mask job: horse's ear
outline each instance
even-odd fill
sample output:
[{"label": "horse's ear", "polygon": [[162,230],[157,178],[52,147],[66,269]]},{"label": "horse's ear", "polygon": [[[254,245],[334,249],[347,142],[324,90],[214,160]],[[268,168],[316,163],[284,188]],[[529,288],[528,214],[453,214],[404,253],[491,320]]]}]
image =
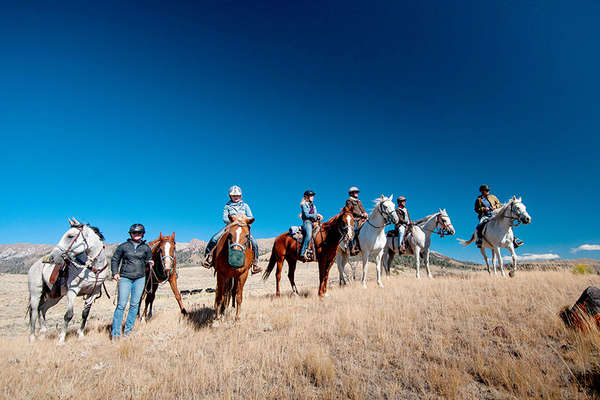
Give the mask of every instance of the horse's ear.
[{"label": "horse's ear", "polygon": [[172,235],[173,241],[175,238],[175,232],[173,232]]},{"label": "horse's ear", "polygon": [[71,227],[73,227],[75,225],[73,221],[69,218],[68,217],[68,221]]},{"label": "horse's ear", "polygon": [[516,196],[513,195],[512,200],[516,200]]},{"label": "horse's ear", "polygon": [[163,238],[162,233],[163,232],[159,232],[159,239],[162,239]]},{"label": "horse's ear", "polygon": [[245,223],[249,225],[253,223],[255,220],[255,218],[246,218]]},{"label": "horse's ear", "polygon": [[74,225],[82,225],[78,220],[73,217],[73,219],[72,217],[74,223],[76,224]]},{"label": "horse's ear", "polygon": [[443,212],[441,208],[439,208],[439,212],[442,213]]},{"label": "horse's ear", "polygon": [[522,197],[519,197],[518,200],[520,202],[522,202]]},{"label": "horse's ear", "polygon": [[388,199],[390,200],[388,201],[393,201],[393,196],[395,195],[391,194]]}]

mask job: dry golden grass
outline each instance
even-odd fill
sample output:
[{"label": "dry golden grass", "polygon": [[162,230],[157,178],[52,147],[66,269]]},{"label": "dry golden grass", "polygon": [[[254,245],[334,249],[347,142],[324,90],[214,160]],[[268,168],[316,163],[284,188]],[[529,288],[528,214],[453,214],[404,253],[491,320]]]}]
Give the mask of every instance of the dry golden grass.
[{"label": "dry golden grass", "polygon": [[26,335],[3,339],[0,345],[0,394],[5,398],[153,399],[158,398],[270,398],[275,399],[354,398],[595,398],[600,379],[600,338],[596,330],[586,334],[567,331],[557,316],[561,306],[573,303],[586,286],[600,283],[597,275],[576,275],[569,272],[521,272],[513,279],[490,278],[486,272],[417,282],[412,275],[385,280],[386,289],[353,287],[330,290],[331,297],[319,300],[312,289],[307,297],[245,297],[241,321],[235,324],[228,318],[216,328],[211,327],[213,313],[209,307],[190,307],[190,317],[182,317],[177,313],[175,301],[169,297],[169,311],[159,309],[150,323],[137,325],[132,335],[117,342],[110,342],[107,329],[108,322],[91,321],[87,338],[81,340],[69,335],[66,347],[58,348],[48,339],[29,346]]}]

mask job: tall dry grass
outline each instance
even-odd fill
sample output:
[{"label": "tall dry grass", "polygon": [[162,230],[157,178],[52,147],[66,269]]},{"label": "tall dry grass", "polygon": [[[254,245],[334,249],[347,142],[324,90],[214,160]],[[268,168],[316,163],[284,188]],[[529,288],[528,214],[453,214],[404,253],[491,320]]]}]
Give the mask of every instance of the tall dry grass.
[{"label": "tall dry grass", "polygon": [[110,343],[106,324],[92,323],[87,337],[80,341],[71,335],[65,347],[57,348],[51,339],[28,346],[26,336],[4,340],[0,346],[0,392],[3,398],[109,398],[113,399],[196,398],[271,398],[276,399],[351,398],[595,398],[598,383],[600,339],[597,331],[583,334],[566,330],[557,316],[560,306],[574,302],[585,287],[600,281],[596,275],[577,275],[567,272],[524,272],[509,280],[488,277],[486,273],[473,273],[464,277],[417,281],[413,278],[394,278],[387,280],[385,289],[352,287],[330,290],[331,298],[319,299],[311,293],[301,297],[249,297],[244,300],[241,321],[235,324],[229,319],[216,328],[211,327],[213,313],[209,307],[198,307],[187,317],[180,317],[176,310],[157,313],[150,323],[137,326],[132,336]]}]

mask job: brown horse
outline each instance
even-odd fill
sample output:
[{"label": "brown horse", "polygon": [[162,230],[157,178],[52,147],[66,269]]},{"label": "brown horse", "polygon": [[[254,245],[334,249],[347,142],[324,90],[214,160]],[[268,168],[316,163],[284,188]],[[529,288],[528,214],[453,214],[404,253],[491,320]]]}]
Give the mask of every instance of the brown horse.
[{"label": "brown horse", "polygon": [[[152,258],[154,262],[154,267],[147,267],[146,272],[146,280],[144,293],[145,297],[145,305],[141,320],[152,317],[152,307],[159,284],[168,280],[172,290],[178,303],[182,314],[188,314],[182,302],[181,295],[177,286],[177,278],[175,249],[176,245],[175,240],[175,232],[170,236],[164,236],[160,232],[159,238],[148,243],[152,251]],[[149,311],[147,316],[148,307]]]},{"label": "brown horse", "polygon": [[[320,231],[314,235],[314,240],[316,257],[319,265],[319,296],[327,296],[327,287],[328,275],[339,245],[341,241],[348,242],[352,239],[354,232],[354,219],[350,208],[344,207],[339,214],[322,224]],[[276,282],[276,295],[280,296],[280,283],[283,261],[287,261],[289,268],[288,276],[294,294],[299,294],[294,279],[296,264],[298,260],[298,247],[299,243],[286,232],[275,239],[271,255],[268,266],[263,275],[263,280],[267,279],[277,263]]]},{"label": "brown horse", "polygon": [[239,320],[239,316],[242,302],[243,289],[254,257],[252,247],[250,240],[250,224],[254,223],[254,218],[249,218],[242,214],[233,216],[229,216],[230,223],[226,228],[224,233],[219,240],[215,249],[214,264],[217,277],[217,283],[215,297],[215,304],[216,318],[218,321],[225,312],[231,300],[236,310],[236,314],[235,321]]}]

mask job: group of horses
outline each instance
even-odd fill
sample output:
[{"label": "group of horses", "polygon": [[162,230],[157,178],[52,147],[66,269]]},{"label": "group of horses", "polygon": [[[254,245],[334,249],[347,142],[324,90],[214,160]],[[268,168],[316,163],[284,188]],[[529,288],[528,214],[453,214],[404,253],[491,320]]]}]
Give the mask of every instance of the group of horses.
[{"label": "group of horses", "polygon": [[[57,343],[63,345],[69,323],[72,318],[75,298],[82,295],[85,301],[78,335],[82,338],[92,303],[101,296],[105,280],[111,275],[102,234],[97,228],[69,219],[70,226],[49,255],[35,262],[28,272],[29,293],[30,343],[35,341],[36,322],[40,320],[40,339],[47,333],[46,311],[66,295],[67,309]],[[314,255],[319,267],[319,296],[326,297],[329,272],[333,262],[337,262],[341,286],[349,283],[344,269],[350,258],[350,244],[354,238],[358,241],[363,268],[362,284],[366,289],[369,258],[374,258],[377,272],[377,284],[382,288],[381,267],[389,272],[394,255],[399,252],[397,238],[386,236],[385,225],[399,223],[392,197],[383,195],[375,201],[374,209],[356,233],[353,213],[346,206],[335,216],[320,225],[314,237]],[[236,308],[235,320],[239,319],[244,287],[253,259],[253,252],[250,240],[250,226],[255,220],[242,215],[229,216],[230,221],[215,248],[214,264],[217,281],[215,296],[216,320],[221,319],[230,303]],[[511,275],[516,271],[516,255],[513,245],[513,227],[521,223],[527,224],[532,221],[521,199],[514,197],[498,209],[483,229],[483,244],[481,251],[490,274],[490,263],[484,249],[492,249],[492,264],[496,273],[496,259],[505,277],[500,248],[506,248],[511,252],[513,264]],[[152,317],[152,306],[159,283],[168,281],[183,314],[187,313],[177,286],[175,233],[164,237],[161,233],[157,239],[148,243],[152,250],[154,265],[146,271],[145,304],[141,319]],[[433,232],[442,236],[455,234],[455,230],[445,208],[414,222],[406,233],[407,253],[415,255],[417,279],[420,279],[420,263],[424,261],[428,276],[432,277],[429,265],[429,249]],[[267,279],[276,267],[276,295],[280,296],[280,282],[284,260],[289,264],[288,277],[294,294],[299,294],[294,277],[299,254],[298,247],[301,243],[286,232],[276,237],[263,279]],[[57,265],[68,270],[66,284],[58,293],[53,295],[51,274]],[[475,233],[469,241],[457,239],[466,246],[474,241]],[[81,263],[81,255],[85,255],[85,263]],[[354,267],[352,276],[357,277]]]}]

